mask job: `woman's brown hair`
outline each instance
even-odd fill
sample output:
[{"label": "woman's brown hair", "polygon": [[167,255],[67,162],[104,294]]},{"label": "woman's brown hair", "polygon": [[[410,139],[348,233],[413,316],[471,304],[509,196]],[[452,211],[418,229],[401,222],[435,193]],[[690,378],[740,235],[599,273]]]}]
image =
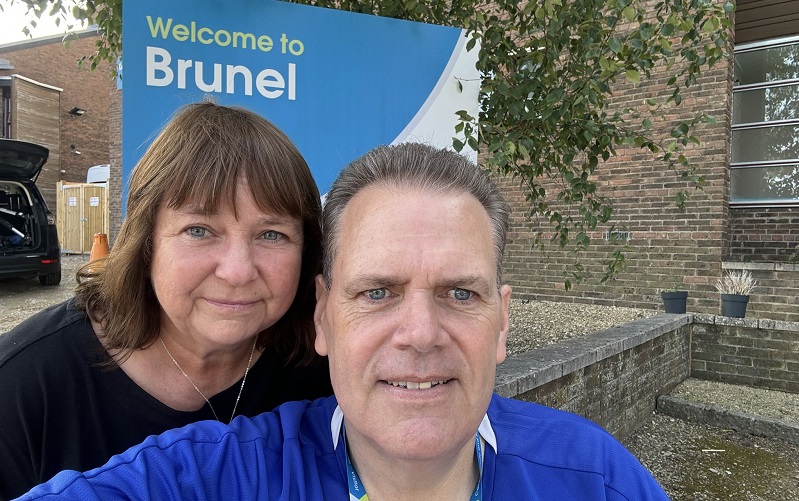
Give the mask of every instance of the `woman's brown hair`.
[{"label": "woman's brown hair", "polygon": [[[304,158],[286,135],[267,120],[246,109],[221,106],[208,101],[184,106],[155,139],[134,169],[130,177],[126,216],[108,258],[85,265],[78,272],[77,305],[102,325],[106,348],[120,350],[123,357],[158,340],[160,325],[160,306],[151,284],[152,240],[157,210],[162,207],[178,208],[190,202],[210,214],[222,204],[234,204],[237,181],[246,177],[253,199],[262,211],[297,218],[302,222],[304,237],[301,271],[297,294],[287,313],[271,327],[260,334],[257,344],[260,349],[274,351],[287,361],[307,363],[315,359],[313,315],[315,300],[313,280],[320,271],[321,257],[320,213],[321,209],[319,192]],[[174,259],[191,259],[191,256],[175,256]]]}]

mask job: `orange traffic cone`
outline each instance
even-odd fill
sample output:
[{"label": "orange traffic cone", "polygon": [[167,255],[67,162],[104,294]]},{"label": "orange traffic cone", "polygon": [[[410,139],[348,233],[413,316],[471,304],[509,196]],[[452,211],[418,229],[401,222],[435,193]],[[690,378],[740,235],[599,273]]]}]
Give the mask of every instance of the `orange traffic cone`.
[{"label": "orange traffic cone", "polygon": [[95,233],[93,243],[90,254],[90,262],[94,261],[94,260],[108,256],[109,252],[109,247],[108,242],[107,235],[103,233]]}]

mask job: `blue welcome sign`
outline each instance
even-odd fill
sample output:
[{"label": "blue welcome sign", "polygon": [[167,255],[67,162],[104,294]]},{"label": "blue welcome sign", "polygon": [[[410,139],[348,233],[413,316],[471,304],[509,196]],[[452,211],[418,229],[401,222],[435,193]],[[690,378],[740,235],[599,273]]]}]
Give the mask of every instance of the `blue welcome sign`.
[{"label": "blue welcome sign", "polygon": [[459,109],[477,116],[479,75],[476,69],[477,49],[466,51],[467,36],[463,29],[410,22],[275,1],[222,2],[207,0],[178,0],[172,1],[136,0],[123,3],[124,70],[123,79],[123,187],[132,169],[158,132],[179,107],[211,95],[221,104],[245,106],[273,122],[289,135],[307,160],[322,193],[326,193],[341,168],[376,145],[415,141],[451,147]]}]

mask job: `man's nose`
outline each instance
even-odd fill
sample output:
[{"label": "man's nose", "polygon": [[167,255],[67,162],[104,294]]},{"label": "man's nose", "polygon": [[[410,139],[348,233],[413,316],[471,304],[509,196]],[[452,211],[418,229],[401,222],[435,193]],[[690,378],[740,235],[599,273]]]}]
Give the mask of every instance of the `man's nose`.
[{"label": "man's nose", "polygon": [[447,334],[442,324],[442,313],[432,292],[406,294],[403,298],[399,314],[399,325],[395,333],[395,342],[402,346],[411,347],[420,352],[427,352],[444,343],[446,339]]}]

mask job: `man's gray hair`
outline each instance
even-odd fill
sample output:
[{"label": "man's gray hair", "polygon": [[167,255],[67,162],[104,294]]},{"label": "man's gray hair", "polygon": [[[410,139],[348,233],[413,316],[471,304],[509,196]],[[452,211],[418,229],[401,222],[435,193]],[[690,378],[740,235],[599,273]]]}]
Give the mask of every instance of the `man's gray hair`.
[{"label": "man's gray hair", "polygon": [[491,221],[497,266],[497,285],[501,285],[502,263],[508,225],[509,207],[502,197],[497,187],[484,172],[468,159],[448,149],[439,149],[428,145],[416,143],[403,143],[395,146],[380,146],[368,152],[345,167],[338,176],[327,196],[322,216],[323,250],[324,260],[323,271],[326,287],[330,287],[332,280],[332,268],[337,248],[337,239],[342,213],[352,198],[365,188],[377,184],[388,187],[416,188],[437,193],[468,193],[475,197],[486,211]]}]

